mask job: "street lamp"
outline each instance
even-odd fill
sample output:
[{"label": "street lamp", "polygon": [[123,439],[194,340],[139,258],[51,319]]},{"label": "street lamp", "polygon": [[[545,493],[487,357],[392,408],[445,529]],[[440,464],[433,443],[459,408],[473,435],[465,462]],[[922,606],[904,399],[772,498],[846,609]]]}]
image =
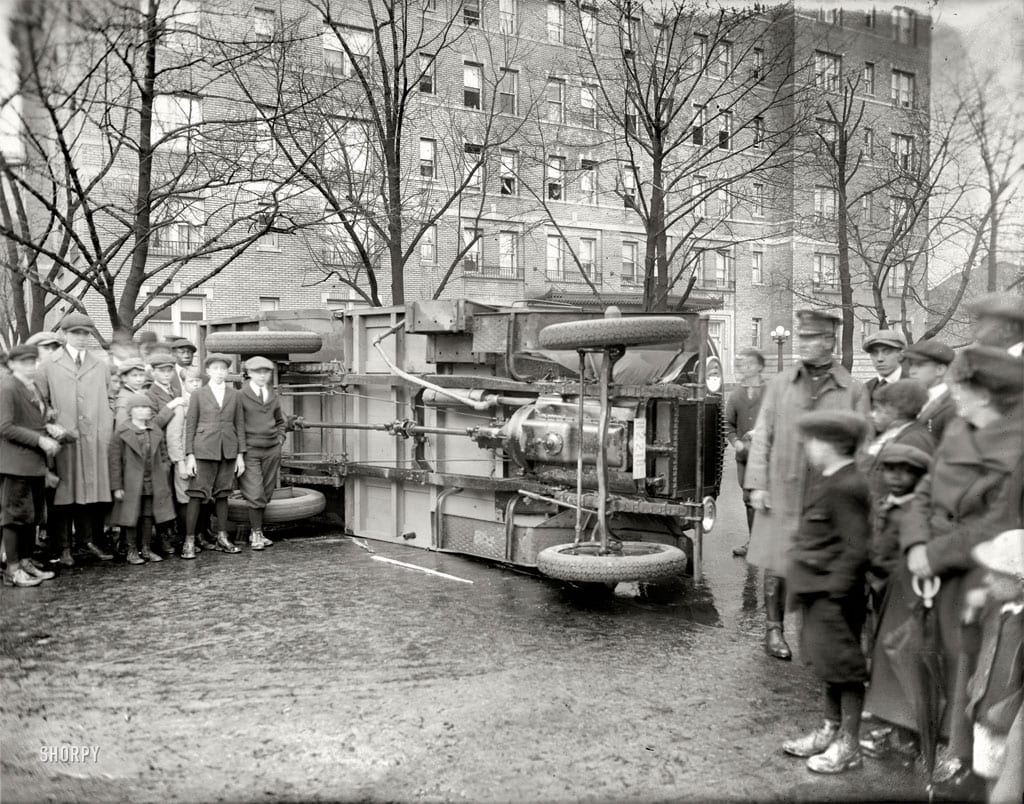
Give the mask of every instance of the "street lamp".
[{"label": "street lamp", "polygon": [[784,360],[783,349],[784,345],[791,335],[790,331],[779,325],[770,333],[770,337],[776,342],[778,349],[777,353],[778,365],[778,373],[784,371]]}]

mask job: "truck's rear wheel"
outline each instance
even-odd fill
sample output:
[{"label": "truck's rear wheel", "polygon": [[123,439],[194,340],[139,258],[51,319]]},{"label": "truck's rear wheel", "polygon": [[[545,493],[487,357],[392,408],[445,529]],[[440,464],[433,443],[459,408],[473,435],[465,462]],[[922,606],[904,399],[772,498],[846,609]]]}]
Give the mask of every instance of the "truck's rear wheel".
[{"label": "truck's rear wheel", "polygon": [[[290,486],[276,489],[264,512],[263,520],[265,524],[279,524],[296,521],[314,516],[322,512],[326,505],[326,497],[319,491],[314,489]],[[248,523],[248,507],[239,492],[228,498],[228,519],[236,523]]]},{"label": "truck's rear wheel", "polygon": [[557,579],[585,583],[611,583],[627,581],[638,581],[649,582],[683,575],[687,565],[686,553],[676,547],[659,543],[633,542],[621,542],[621,552],[599,555],[600,547],[598,543],[565,544],[552,546],[541,551],[537,558],[537,567],[544,574]]},{"label": "truck's rear wheel", "polygon": [[540,332],[539,340],[542,348],[555,350],[564,349],[580,349],[622,346],[630,346],[684,342],[690,328],[684,319],[667,316],[653,316],[641,318],[605,318],[566,322],[549,325]]}]

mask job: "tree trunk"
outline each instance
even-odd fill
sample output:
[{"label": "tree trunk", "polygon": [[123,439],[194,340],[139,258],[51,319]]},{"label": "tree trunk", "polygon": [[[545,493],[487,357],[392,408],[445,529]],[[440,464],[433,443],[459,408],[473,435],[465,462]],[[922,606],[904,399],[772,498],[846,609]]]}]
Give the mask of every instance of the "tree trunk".
[{"label": "tree trunk", "polygon": [[655,279],[653,306],[644,306],[647,311],[664,312],[668,310],[669,281],[667,263],[665,257],[665,199],[662,186],[663,168],[663,158],[660,145],[657,141],[652,144],[652,182],[650,200],[649,219],[647,223],[647,244],[645,258],[645,275],[653,275]]},{"label": "tree trunk", "polygon": [[[993,213],[990,223],[989,238],[987,261],[987,290],[991,292],[999,291],[998,282],[998,215]],[[993,199],[992,207],[995,208],[995,200]]]},{"label": "tree trunk", "polygon": [[855,322],[853,303],[853,296],[849,256],[849,241],[847,227],[847,212],[846,203],[847,197],[845,183],[840,182],[838,190],[838,258],[842,311],[842,325],[841,360],[843,367],[852,370],[854,352],[853,342]]}]

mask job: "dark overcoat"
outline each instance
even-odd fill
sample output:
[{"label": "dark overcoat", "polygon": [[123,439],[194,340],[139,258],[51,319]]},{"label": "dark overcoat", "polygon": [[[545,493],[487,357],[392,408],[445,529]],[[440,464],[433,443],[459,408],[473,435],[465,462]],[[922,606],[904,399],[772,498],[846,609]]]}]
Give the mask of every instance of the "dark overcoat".
[{"label": "dark overcoat", "polygon": [[64,445],[55,460],[55,470],[61,481],[56,490],[54,503],[58,505],[104,503],[111,501],[108,467],[108,451],[113,429],[113,417],[108,398],[109,364],[94,351],[84,351],[82,366],[78,368],[67,350],[62,348],[40,363],[35,382],[44,399],[56,412],[56,423],[61,425],[76,438],[73,442]]},{"label": "dark overcoat", "polygon": [[[109,469],[111,489],[124,489],[124,500],[115,501],[111,515],[111,523],[127,527],[137,527],[140,513],[145,465],[143,455],[139,452],[137,439],[130,421],[118,426],[112,437],[109,452]],[[157,427],[151,426],[148,430],[150,441],[150,455],[154,521],[158,523],[173,520],[175,516],[173,491],[170,480],[170,463],[162,431]]]},{"label": "dark overcoat", "polygon": [[45,477],[47,470],[46,456],[39,446],[39,438],[47,435],[45,428],[49,411],[38,406],[33,399],[33,392],[22,382],[12,375],[0,377],[0,473],[25,477]]},{"label": "dark overcoat", "polygon": [[193,454],[197,460],[217,461],[235,458],[246,451],[244,415],[239,392],[229,385],[225,386],[223,405],[218,404],[208,384],[191,394],[187,411],[185,432],[186,454]]},{"label": "dark overcoat", "polygon": [[858,457],[858,464],[869,485],[872,500],[876,501],[887,493],[882,472],[882,454],[886,446],[898,444],[914,447],[923,451],[930,455],[935,452],[936,443],[924,424],[918,421],[912,421],[896,435],[886,442],[882,448],[877,450],[872,454],[870,448],[863,450]]},{"label": "dark overcoat", "polygon": [[[923,478],[901,525],[900,547],[904,553],[915,545],[926,544],[929,565],[941,581],[935,609],[947,674],[946,695],[947,704],[942,733],[949,738],[951,751],[957,756],[970,756],[971,726],[966,714],[967,688],[971,665],[960,660],[964,652],[961,621],[966,592],[979,585],[985,571],[970,557],[973,547],[1005,530],[1020,527],[1022,483],[1020,467],[1024,448],[1024,413],[1019,406],[994,423],[977,430],[958,417],[949,424],[934,455],[929,474]],[[910,706],[904,697],[899,682],[881,647],[884,637],[908,619],[915,599],[905,566],[890,580],[889,593],[882,610],[873,658],[872,677],[865,708],[903,726],[915,728]]]},{"label": "dark overcoat", "polygon": [[934,400],[927,403],[922,409],[918,416],[918,421],[924,425],[935,440],[936,445],[941,442],[944,432],[950,421],[958,417],[956,405],[949,391],[947,389]]}]

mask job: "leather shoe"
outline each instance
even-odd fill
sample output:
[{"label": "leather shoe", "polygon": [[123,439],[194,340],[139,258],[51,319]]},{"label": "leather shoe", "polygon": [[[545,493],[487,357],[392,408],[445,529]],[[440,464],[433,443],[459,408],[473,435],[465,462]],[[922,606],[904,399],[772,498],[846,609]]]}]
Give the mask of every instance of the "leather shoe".
[{"label": "leather shoe", "polygon": [[5,571],[2,576],[4,584],[12,586],[23,587],[28,587],[37,586],[43,582],[43,579],[31,576],[23,569],[20,566],[12,571]]},{"label": "leather shoe", "polygon": [[25,559],[21,561],[21,568],[31,577],[38,578],[43,581],[53,579],[56,573],[38,568],[32,559]]},{"label": "leather shoe", "polygon": [[195,547],[198,551],[205,550],[216,550],[217,548],[215,542],[209,540],[204,533],[198,533],[195,538]]},{"label": "leather shoe", "polygon": [[855,738],[847,734],[843,735],[834,739],[824,752],[810,757],[807,761],[807,768],[813,772],[823,774],[837,774],[861,767],[862,759],[858,742]]},{"label": "leather shoe", "polygon": [[913,738],[904,738],[896,727],[884,726],[869,731],[859,742],[863,754],[875,759],[882,759],[895,758],[912,760],[917,753],[917,747]]},{"label": "leather shoe", "polygon": [[195,537],[191,535],[186,535],[181,554],[181,559],[195,559],[196,557]]},{"label": "leather shoe", "polygon": [[241,549],[231,542],[226,532],[224,531],[217,532],[215,549],[227,553],[240,553]]},{"label": "leather shoe", "polygon": [[274,543],[272,540],[268,539],[262,531],[260,531],[260,536],[263,546],[266,547],[272,546]]},{"label": "leather shoe", "polygon": [[939,800],[963,802],[982,802],[986,800],[986,784],[983,778],[974,773],[969,763],[962,763],[946,778],[936,782],[931,786],[934,797]]},{"label": "leather shoe", "polygon": [[63,550],[59,559],[60,564],[65,567],[73,567],[75,563],[72,555],[70,549]]},{"label": "leather shoe", "polygon": [[765,638],[765,649],[767,654],[772,657],[784,660],[792,660],[792,654],[791,650],[784,638],[782,626],[772,625],[767,628]]},{"label": "leather shoe", "polygon": [[263,551],[265,548],[261,531],[253,530],[250,534],[249,544],[251,549],[255,551]]},{"label": "leather shoe", "polygon": [[109,561],[113,560],[113,555],[105,552],[93,543],[89,542],[84,545],[86,551],[87,551],[97,558],[102,561]]},{"label": "leather shoe", "polygon": [[804,758],[815,756],[823,752],[831,745],[839,731],[839,722],[825,718],[821,727],[806,735],[783,743],[783,751],[789,755]]},{"label": "leather shoe", "polygon": [[129,549],[126,558],[126,563],[134,565],[140,565],[145,563],[145,560],[141,557],[137,551],[133,549]]}]

